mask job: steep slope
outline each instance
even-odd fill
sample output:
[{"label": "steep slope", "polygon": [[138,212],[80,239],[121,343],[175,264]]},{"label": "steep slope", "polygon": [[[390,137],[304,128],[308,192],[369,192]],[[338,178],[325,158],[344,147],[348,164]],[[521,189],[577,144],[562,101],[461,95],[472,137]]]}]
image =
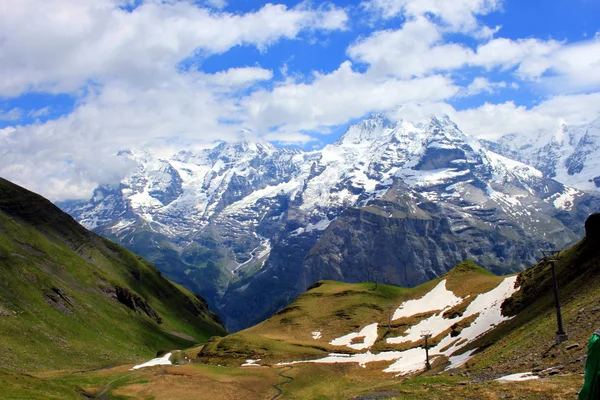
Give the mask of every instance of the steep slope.
[{"label": "steep slope", "polygon": [[[327,279],[360,282],[372,275],[385,282],[412,287],[436,277],[468,258],[497,273],[520,271],[535,261],[539,249],[572,244],[581,237],[584,218],[600,203],[597,198],[548,178],[536,169],[485,149],[478,141],[464,133],[447,117],[433,118],[420,122],[392,121],[378,114],[353,126],[337,142],[318,151],[306,152],[276,148],[267,143],[222,144],[200,152],[181,152],[164,160],[143,152],[123,152],[134,167],[117,187],[99,187],[91,201],[60,205],[82,223],[154,262],[168,277],[205,296],[210,305],[221,313],[227,326],[234,331],[260,321],[294,299],[316,280]],[[382,259],[375,264],[374,253]]]},{"label": "steep slope", "polygon": [[500,154],[536,167],[546,175],[566,185],[585,191],[600,191],[600,166],[599,162],[600,150],[600,118],[588,124],[577,126],[568,126],[564,125],[554,131],[540,131],[533,135],[528,133],[506,135],[496,141],[489,141],[485,142],[486,147]]},{"label": "steep slope", "polygon": [[0,178],[0,331],[1,367],[21,371],[35,371],[53,369],[76,369],[96,367],[146,358],[155,354],[160,349],[179,348],[226,333],[217,316],[211,312],[203,299],[166,280],[155,267],[129,251],[85,229],[47,200]]}]

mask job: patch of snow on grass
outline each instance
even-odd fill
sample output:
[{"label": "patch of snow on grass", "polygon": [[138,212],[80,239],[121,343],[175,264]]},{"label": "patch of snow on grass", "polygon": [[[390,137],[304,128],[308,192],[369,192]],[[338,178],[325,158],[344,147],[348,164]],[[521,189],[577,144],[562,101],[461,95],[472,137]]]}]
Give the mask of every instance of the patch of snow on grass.
[{"label": "patch of snow on grass", "polygon": [[130,370],[135,370],[143,368],[161,365],[172,365],[172,363],[169,359],[172,353],[168,352],[170,353],[168,353],[161,357],[155,358],[145,363],[137,365],[131,368]]},{"label": "patch of snow on grass", "polygon": [[411,317],[416,314],[450,308],[460,303],[462,299],[454,295],[454,293],[446,289],[446,279],[440,281],[436,287],[419,299],[407,301],[401,304],[395,312],[392,320],[396,320],[405,317]]},{"label": "patch of snow on grass", "polygon": [[332,353],[325,357],[320,359],[277,363],[277,366],[304,363],[322,363],[326,364],[341,363],[356,363],[363,367],[365,367],[367,363],[371,362],[390,361],[398,360],[402,356],[404,352],[394,351],[388,351],[374,354],[369,351],[368,352],[353,355]]},{"label": "patch of snow on grass", "polygon": [[[392,364],[387,368],[383,370],[384,372],[395,373],[398,375],[403,375],[420,371],[424,369],[426,359],[424,349],[419,347],[410,349],[400,352],[401,356]],[[430,362],[436,357],[430,356]]]},{"label": "patch of snow on grass", "polygon": [[[434,337],[448,330],[451,325],[469,317],[476,316],[470,326],[464,328],[458,337],[451,337],[449,333],[435,346],[430,348],[430,360],[440,356],[448,357],[450,364],[447,369],[456,368],[465,364],[473,355],[477,349],[473,349],[458,355],[452,355],[502,322],[511,319],[501,315],[501,304],[515,292],[516,275],[504,279],[498,286],[488,292],[479,294],[469,305],[461,318],[449,319],[443,318],[443,311],[466,300],[458,297],[446,289],[446,280],[442,280],[438,285],[420,299],[406,301],[396,311],[394,319],[413,316],[429,311],[440,311],[435,315],[421,321],[408,329],[405,336],[387,339],[389,343],[400,343],[404,341],[421,340],[420,335],[422,330],[430,330]],[[383,371],[403,375],[421,371],[425,368],[425,351],[421,346],[401,351],[387,351],[376,354],[369,352],[351,355],[333,353],[321,359],[280,363],[276,365],[285,365],[301,363],[355,363],[364,367],[368,362],[395,361]],[[377,323],[365,326],[360,332],[354,332],[333,340],[330,345],[347,346],[358,350],[372,347],[377,338]],[[354,339],[365,337],[363,343],[351,344]]]},{"label": "patch of snow on grass", "polygon": [[252,359],[247,359],[245,363],[240,366],[245,367],[253,367],[260,366],[262,365],[258,364],[258,361],[261,361],[261,359],[254,360]]},{"label": "patch of snow on grass", "polygon": [[534,380],[539,379],[539,376],[535,375],[531,372],[525,372],[523,373],[517,373],[509,375],[504,376],[500,378],[496,379],[496,381],[501,382],[512,382],[519,381]]},{"label": "patch of snow on grass", "polygon": [[[378,335],[377,331],[378,323],[374,323],[366,326],[358,333],[354,332],[335,339],[330,342],[331,345],[338,346],[346,346],[358,350],[369,348],[374,344],[377,339]],[[352,343],[354,339],[364,337],[363,343]]]},{"label": "patch of snow on grass", "polygon": [[319,331],[316,331],[312,332],[312,337],[315,341],[316,340],[321,338],[321,332]]},{"label": "patch of snow on grass", "polygon": [[462,354],[455,356],[453,356],[449,357],[449,359],[450,365],[444,370],[454,369],[452,368],[457,368],[463,365],[469,360],[470,360],[477,349],[473,349]]}]

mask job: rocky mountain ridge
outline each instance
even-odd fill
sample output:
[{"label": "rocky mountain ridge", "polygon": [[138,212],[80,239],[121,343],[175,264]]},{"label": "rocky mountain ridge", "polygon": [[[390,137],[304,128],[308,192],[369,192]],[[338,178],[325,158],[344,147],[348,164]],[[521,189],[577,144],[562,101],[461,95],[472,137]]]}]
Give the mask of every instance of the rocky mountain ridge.
[{"label": "rocky mountain ridge", "polygon": [[377,114],[353,126],[335,143],[311,152],[278,148],[266,142],[221,143],[214,148],[192,153],[183,151],[165,160],[146,152],[122,152],[137,167],[116,186],[99,187],[89,202],[66,202],[60,205],[84,225],[119,242],[154,262],[167,276],[203,295],[224,318],[228,327],[235,330],[264,319],[289,302],[316,280],[335,279],[352,282],[374,279],[412,287],[440,275],[468,257],[497,273],[520,270],[535,261],[539,248],[562,247],[580,238],[582,222],[598,203],[597,197],[555,181],[536,168],[498,154],[463,132],[447,117],[430,119],[417,123],[393,121]]}]

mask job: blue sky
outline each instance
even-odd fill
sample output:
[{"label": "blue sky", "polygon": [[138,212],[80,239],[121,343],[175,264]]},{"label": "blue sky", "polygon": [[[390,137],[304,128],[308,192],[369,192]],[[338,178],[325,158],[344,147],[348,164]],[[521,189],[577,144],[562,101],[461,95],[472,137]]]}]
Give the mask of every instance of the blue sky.
[{"label": "blue sky", "polygon": [[7,0],[0,7],[0,174],[54,199],[86,198],[97,184],[118,180],[127,169],[114,156],[120,149],[145,147],[166,153],[205,145],[216,140],[237,140],[245,136],[309,148],[331,143],[352,123],[374,112],[384,112],[395,118],[420,119],[432,114],[449,114],[465,132],[481,138],[495,138],[507,133],[557,129],[562,124],[584,124],[600,116],[600,3],[596,0],[367,0],[360,2],[277,2],[270,4],[252,1],[104,0]]}]

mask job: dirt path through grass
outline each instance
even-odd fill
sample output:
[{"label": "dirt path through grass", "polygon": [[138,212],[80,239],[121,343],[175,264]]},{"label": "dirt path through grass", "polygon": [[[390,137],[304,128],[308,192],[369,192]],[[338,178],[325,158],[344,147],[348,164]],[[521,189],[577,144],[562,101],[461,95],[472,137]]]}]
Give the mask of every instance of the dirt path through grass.
[{"label": "dirt path through grass", "polygon": [[294,378],[290,376],[284,375],[284,373],[289,371],[294,368],[292,367],[294,366],[289,366],[285,367],[281,367],[285,369],[277,373],[282,378],[286,380],[275,385],[273,385],[273,387],[278,393],[273,397],[270,399],[273,400],[278,399],[283,394],[283,390],[280,388],[284,385],[288,384],[294,380]]}]

